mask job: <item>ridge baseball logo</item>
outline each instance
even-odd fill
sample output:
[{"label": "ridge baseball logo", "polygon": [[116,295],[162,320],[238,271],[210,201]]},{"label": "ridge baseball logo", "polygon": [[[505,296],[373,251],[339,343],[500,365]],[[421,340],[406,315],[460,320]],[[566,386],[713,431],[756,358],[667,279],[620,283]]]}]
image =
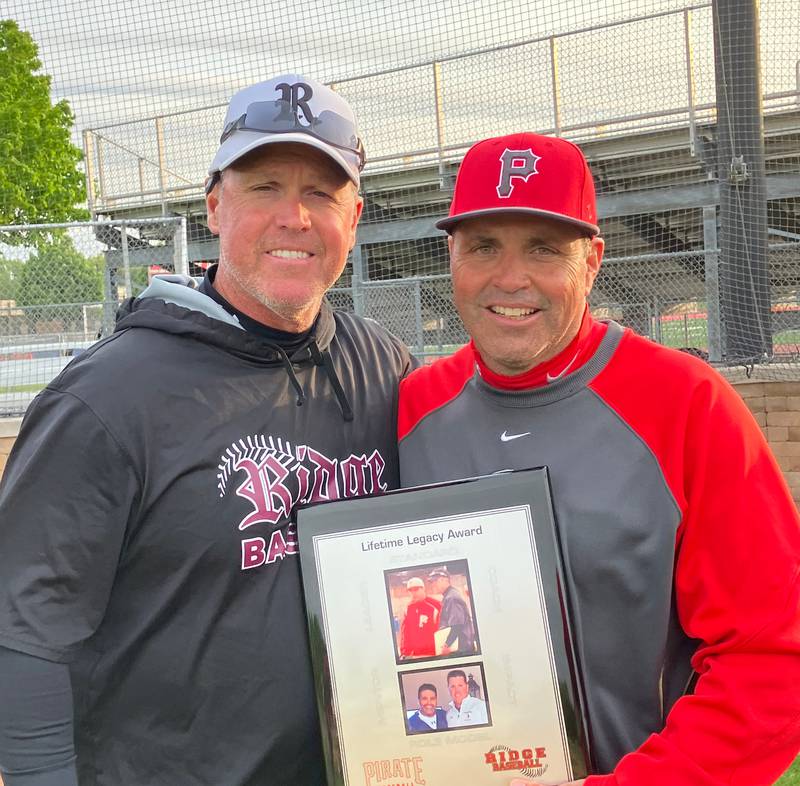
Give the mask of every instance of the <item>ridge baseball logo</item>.
[{"label": "ridge baseball logo", "polygon": [[497,187],[498,198],[509,198],[514,190],[513,179],[520,179],[526,182],[531,175],[538,174],[537,164],[541,157],[534,154],[532,149],[513,150],[506,148],[500,157],[501,164],[499,181]]},{"label": "ridge baseball logo", "polygon": [[519,771],[521,775],[532,779],[539,778],[548,768],[548,764],[543,764],[541,760],[546,757],[546,747],[533,747],[520,750],[510,748],[504,745],[494,745],[484,756],[484,762],[491,767],[493,772]]},{"label": "ridge baseball logo", "polygon": [[[245,476],[233,492],[248,501],[253,509],[237,524],[240,531],[261,523],[272,527],[287,520],[294,506],[301,503],[341,499],[386,491],[388,486],[383,480],[385,461],[376,449],[370,456],[352,454],[343,459],[330,458],[308,445],[292,445],[287,441],[261,435],[252,435],[234,442],[221,456],[217,475],[219,496],[223,497],[230,491],[233,478],[241,473]],[[241,570],[259,567],[297,553],[296,531],[292,524],[284,532],[279,528],[273,530],[268,539],[259,536],[243,539],[241,545]]]}]

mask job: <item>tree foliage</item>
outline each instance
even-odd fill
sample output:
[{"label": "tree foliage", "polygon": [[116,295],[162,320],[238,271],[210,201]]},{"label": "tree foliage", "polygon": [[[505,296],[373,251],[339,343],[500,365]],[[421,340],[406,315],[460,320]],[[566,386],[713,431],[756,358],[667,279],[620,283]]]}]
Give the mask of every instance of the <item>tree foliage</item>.
[{"label": "tree foliage", "polygon": [[21,306],[28,306],[52,304],[75,304],[102,301],[102,257],[88,259],[75,248],[68,235],[55,237],[36,251],[22,266],[17,295],[17,303]]},{"label": "tree foliage", "polygon": [[[0,153],[0,224],[62,222],[86,217],[86,211],[79,206],[85,199],[84,176],[78,168],[83,153],[69,140],[74,116],[66,99],[52,105],[50,95],[51,77],[38,73],[41,67],[37,46],[28,32],[21,30],[13,20],[0,20]],[[9,233],[3,240],[8,243],[26,242],[21,233]]]},{"label": "tree foliage", "polygon": [[23,262],[17,259],[9,259],[0,255],[0,301],[16,300]]}]

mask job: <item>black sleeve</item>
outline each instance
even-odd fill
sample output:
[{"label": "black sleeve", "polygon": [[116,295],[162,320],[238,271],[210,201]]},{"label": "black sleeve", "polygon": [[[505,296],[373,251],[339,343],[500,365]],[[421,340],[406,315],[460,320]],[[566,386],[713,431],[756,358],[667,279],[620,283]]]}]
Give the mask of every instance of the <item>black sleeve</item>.
[{"label": "black sleeve", "polygon": [[69,669],[67,665],[46,660],[27,654],[0,647],[0,766],[5,786],[77,786],[73,730],[73,705]]},{"label": "black sleeve", "polygon": [[94,632],[103,618],[129,523],[137,513],[140,495],[140,481],[128,454],[89,407],[74,395],[49,389],[42,392],[29,409],[13,447],[0,486],[0,646],[50,660],[68,662],[78,647]]}]

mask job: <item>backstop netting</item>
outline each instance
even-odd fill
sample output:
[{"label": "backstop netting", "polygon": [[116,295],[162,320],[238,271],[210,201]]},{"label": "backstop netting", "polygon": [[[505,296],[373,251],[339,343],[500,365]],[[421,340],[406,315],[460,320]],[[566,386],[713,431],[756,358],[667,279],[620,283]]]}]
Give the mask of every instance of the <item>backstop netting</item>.
[{"label": "backstop netting", "polygon": [[[347,269],[330,296],[335,305],[378,319],[426,358],[450,352],[467,338],[451,300],[446,239],[433,223],[447,211],[459,162],[473,141],[522,129],[564,136],[581,145],[595,173],[606,258],[591,299],[593,309],[665,344],[695,349],[715,365],[769,378],[796,378],[800,370],[800,20],[795,0],[688,2],[684,0],[556,0],[548,3],[508,1],[388,4],[384,2],[275,3],[268,6],[233,1],[166,4],[148,0],[110,0],[102,4],[6,0],[0,54],[15,77],[0,84],[0,156],[0,275],[0,357],[13,356],[24,338],[75,334],[76,316],[61,329],[44,307],[61,308],[67,300],[70,265],[52,263],[50,303],[35,302],[21,282],[30,263],[61,248],[74,265],[97,268],[102,284],[100,299],[78,298],[88,308],[86,336],[96,327],[88,314],[99,313],[102,332],[119,297],[136,289],[145,266],[173,270],[175,255],[152,225],[134,223],[160,220],[173,245],[175,225],[182,227],[186,269],[197,276],[218,257],[218,243],[207,227],[202,185],[219,139],[227,99],[239,88],[282,72],[297,72],[328,82],[354,105],[369,158],[363,177],[364,215]],[[31,146],[46,142],[26,125],[32,88],[19,61],[26,61],[29,74],[49,75],[49,103],[73,114],[65,133],[76,157],[58,159],[79,173],[78,212],[56,211],[58,189],[72,183],[66,175],[57,183],[43,174],[54,162],[28,161]],[[17,370],[0,378],[0,396],[39,384]],[[100,225],[129,226],[127,286],[120,234],[99,238]],[[27,226],[75,220],[96,224],[50,230]],[[39,50],[33,70],[26,41]]]}]

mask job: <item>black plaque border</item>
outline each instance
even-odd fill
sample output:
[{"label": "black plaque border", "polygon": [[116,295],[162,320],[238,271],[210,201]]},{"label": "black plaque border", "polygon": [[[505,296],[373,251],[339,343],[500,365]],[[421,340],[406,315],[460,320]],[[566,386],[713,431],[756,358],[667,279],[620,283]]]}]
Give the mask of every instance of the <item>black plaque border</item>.
[{"label": "black plaque border", "polygon": [[310,647],[328,786],[346,786],[331,677],[327,642],[322,621],[322,605],[313,541],[316,536],[446,517],[526,506],[530,509],[548,624],[564,720],[564,727],[574,778],[580,780],[593,772],[591,734],[585,707],[583,677],[574,646],[570,622],[572,603],[564,577],[562,543],[553,509],[548,470],[545,466],[450,482],[397,490],[384,494],[298,506],[294,513],[297,524],[300,565],[308,624]]}]

